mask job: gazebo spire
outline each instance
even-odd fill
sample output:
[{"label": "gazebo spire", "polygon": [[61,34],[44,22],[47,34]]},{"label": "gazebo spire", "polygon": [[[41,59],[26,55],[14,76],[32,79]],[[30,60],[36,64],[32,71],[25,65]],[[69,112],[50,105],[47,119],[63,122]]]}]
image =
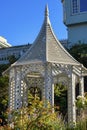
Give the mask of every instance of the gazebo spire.
[{"label": "gazebo spire", "polygon": [[49,12],[48,5],[46,5],[45,10],[45,17],[48,17],[49,16]]},{"label": "gazebo spire", "polygon": [[48,24],[49,23],[50,24],[49,16],[49,12],[48,5],[46,3],[45,12],[45,23]]}]

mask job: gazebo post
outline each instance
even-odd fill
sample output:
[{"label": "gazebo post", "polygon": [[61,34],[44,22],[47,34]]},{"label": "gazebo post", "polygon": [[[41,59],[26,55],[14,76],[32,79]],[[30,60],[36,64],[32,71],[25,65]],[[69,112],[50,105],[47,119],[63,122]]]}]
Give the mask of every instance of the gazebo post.
[{"label": "gazebo post", "polygon": [[[79,78],[79,94],[83,99],[84,95],[84,77],[82,76],[80,77]],[[80,113],[82,118],[84,118],[84,113],[83,109],[80,109]],[[81,102],[84,103],[84,101]]]},{"label": "gazebo post", "polygon": [[22,100],[21,98],[22,104],[22,106],[28,106],[28,89],[26,83],[23,82],[25,81],[22,81],[21,86],[21,92],[22,92],[21,96]]},{"label": "gazebo post", "polygon": [[52,112],[54,112],[54,84],[52,84],[52,105],[51,103],[52,107]]},{"label": "gazebo post", "polygon": [[14,105],[15,109],[17,109],[21,108],[22,104],[21,95],[21,73],[20,68],[15,68],[16,73],[15,76],[15,107]]},{"label": "gazebo post", "polygon": [[68,92],[68,123],[71,124],[76,122],[76,111],[75,98],[75,76],[71,71],[71,76],[69,81]]},{"label": "gazebo post", "polygon": [[79,95],[83,97],[84,97],[84,77],[82,76],[80,77],[79,78]]},{"label": "gazebo post", "polygon": [[53,82],[52,69],[52,64],[50,63],[46,63],[45,68],[45,72],[44,79],[45,85],[44,83],[45,87],[45,99],[50,102],[50,103],[53,108],[54,104],[54,87]]},{"label": "gazebo post", "polygon": [[14,109],[15,101],[15,71],[14,66],[9,72],[9,106],[10,110],[13,110]]}]

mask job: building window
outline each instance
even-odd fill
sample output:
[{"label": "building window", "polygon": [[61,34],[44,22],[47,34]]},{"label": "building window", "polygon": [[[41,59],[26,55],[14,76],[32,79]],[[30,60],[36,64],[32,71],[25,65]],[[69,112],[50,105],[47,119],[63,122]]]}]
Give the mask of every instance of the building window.
[{"label": "building window", "polygon": [[78,13],[78,0],[72,0],[72,12],[73,14]]},{"label": "building window", "polygon": [[80,0],[80,12],[84,12],[87,11],[87,0]]},{"label": "building window", "polygon": [[81,13],[82,12],[86,12],[87,10],[87,0],[71,0],[72,2],[72,14]]}]

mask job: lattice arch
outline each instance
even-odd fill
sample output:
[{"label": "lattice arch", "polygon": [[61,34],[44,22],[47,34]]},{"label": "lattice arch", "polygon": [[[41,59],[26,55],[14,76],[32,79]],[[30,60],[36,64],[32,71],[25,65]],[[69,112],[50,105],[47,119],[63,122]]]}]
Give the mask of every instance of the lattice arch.
[{"label": "lattice arch", "polygon": [[68,87],[69,83],[69,79],[68,75],[64,73],[61,73],[55,77],[54,80],[54,84],[62,83],[64,85]]}]

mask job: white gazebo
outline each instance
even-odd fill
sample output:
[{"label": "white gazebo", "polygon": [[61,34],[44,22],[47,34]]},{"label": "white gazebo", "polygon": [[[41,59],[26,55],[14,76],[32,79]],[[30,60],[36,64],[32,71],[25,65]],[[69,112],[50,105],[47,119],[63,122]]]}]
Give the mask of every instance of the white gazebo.
[{"label": "white gazebo", "polygon": [[32,86],[33,88],[37,87],[40,89],[41,93],[41,98],[42,100],[45,99],[49,101],[52,106],[54,106],[54,84],[59,83],[59,82],[64,83],[67,87],[68,94],[67,98],[68,102],[68,122],[76,122],[76,115],[75,96],[75,88],[77,83],[79,83],[80,84],[79,95],[84,96],[84,76],[87,75],[87,69],[81,64],[72,57],[64,48],[58,40],[55,35],[52,28],[49,18],[49,13],[47,5],[45,11],[45,16],[43,24],[39,33],[36,39],[32,45],[29,49],[18,61],[11,65],[12,66],[8,69],[9,73],[9,106],[10,110],[17,109],[21,108],[23,104],[27,106],[27,95],[28,91]]}]

